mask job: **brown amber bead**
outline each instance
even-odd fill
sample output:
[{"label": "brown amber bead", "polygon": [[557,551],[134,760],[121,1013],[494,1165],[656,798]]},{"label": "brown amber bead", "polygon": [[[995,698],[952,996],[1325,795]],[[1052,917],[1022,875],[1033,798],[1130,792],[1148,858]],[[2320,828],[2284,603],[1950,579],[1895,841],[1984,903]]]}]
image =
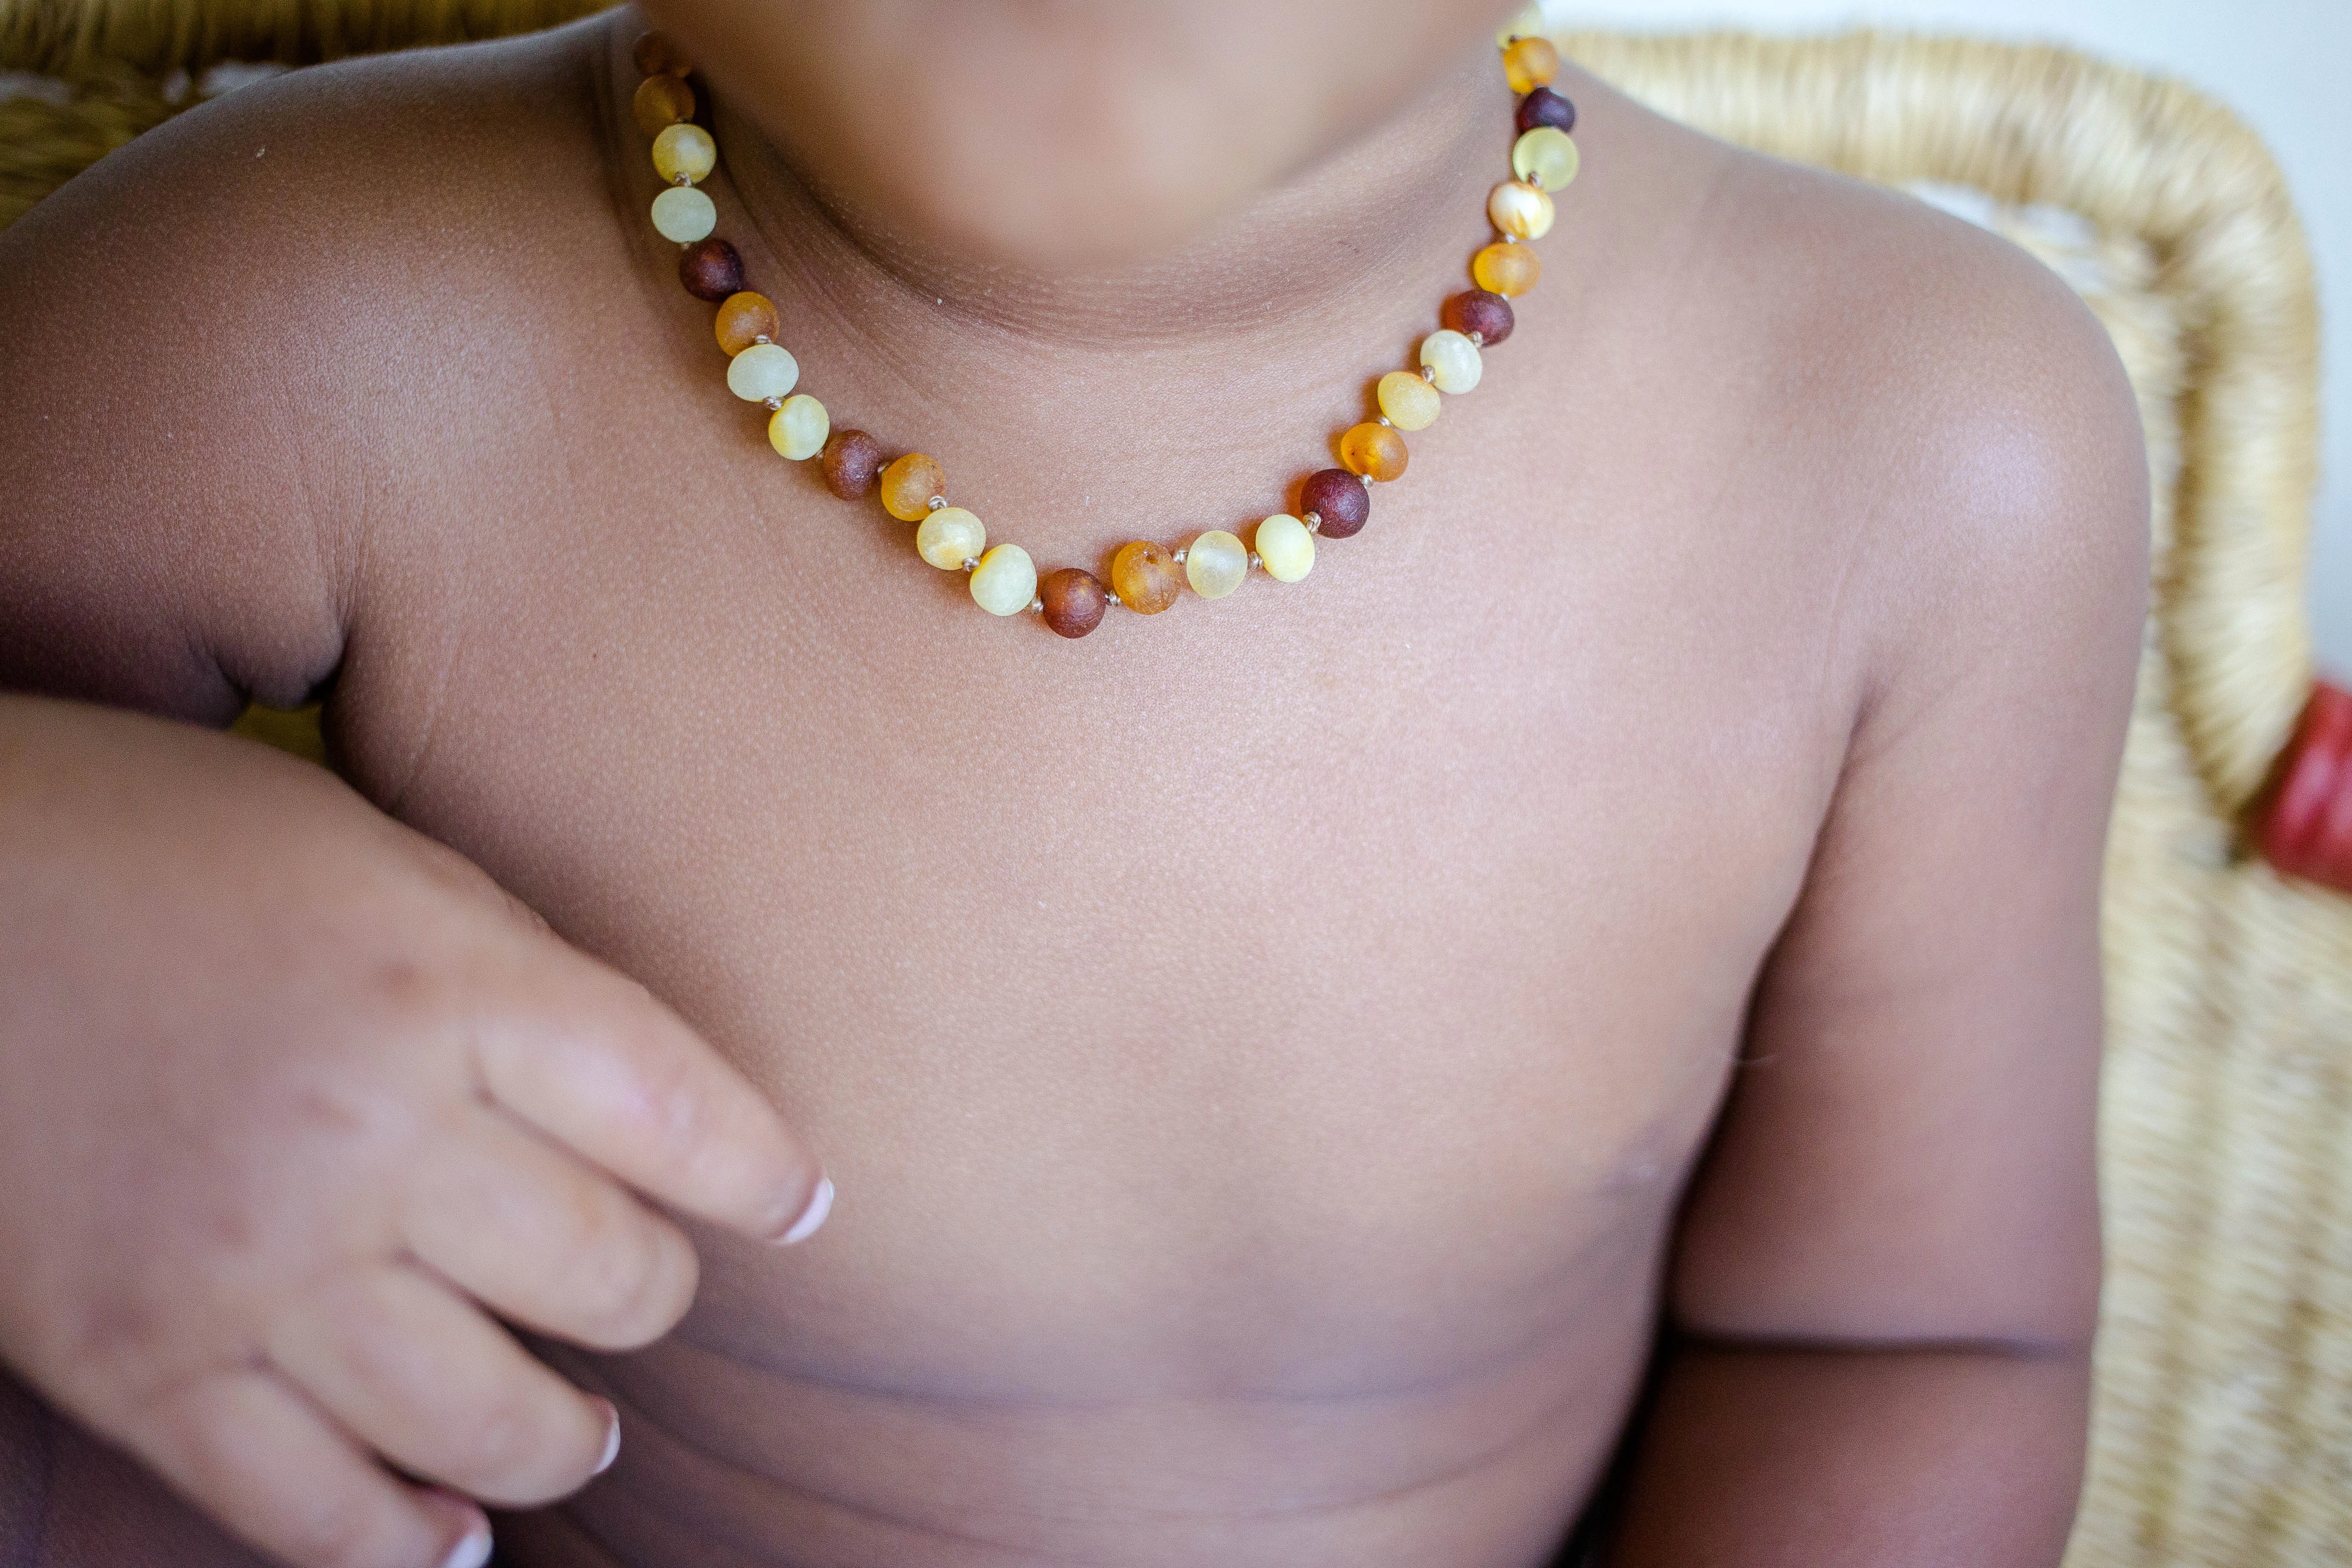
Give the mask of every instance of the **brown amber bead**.
[{"label": "brown amber bead", "polygon": [[866,495],[873,488],[885,464],[882,446],[866,433],[854,428],[833,431],[822,448],[821,460],[824,481],[835,495],[846,500],[857,500]]},{"label": "brown amber bead", "polygon": [[713,325],[719,345],[731,356],[764,339],[773,343],[780,334],[780,317],[774,303],[762,294],[749,290],[731,293],[720,302]]},{"label": "brown amber bead", "polygon": [[1340,439],[1340,461],[1352,471],[1381,482],[1391,481],[1404,473],[1409,457],[1403,437],[1392,426],[1367,421],[1351,428]]},{"label": "brown amber bead", "polygon": [[1148,615],[1161,612],[1177,601],[1184,583],[1183,574],[1171,552],[1156,542],[1136,540],[1121,546],[1113,557],[1110,569],[1112,589],[1126,607]]},{"label": "brown amber bead", "polygon": [[635,90],[632,105],[634,116],[641,131],[649,137],[657,135],[670,125],[689,121],[695,110],[695,96],[690,86],[674,76],[663,75],[647,77]]},{"label": "brown amber bead", "polygon": [[1440,311],[1444,326],[1467,336],[1475,332],[1481,347],[1493,347],[1507,339],[1515,324],[1515,316],[1507,299],[1485,289],[1472,289],[1447,299]]},{"label": "brown amber bead", "polygon": [[1062,568],[1046,574],[1038,584],[1037,595],[1042,604],[1043,619],[1051,629],[1066,638],[1084,637],[1099,624],[1109,603],[1102,584],[1091,574],[1076,568]]},{"label": "brown amber bead", "polygon": [[1553,127],[1566,132],[1573,132],[1577,118],[1575,107],[1570,100],[1548,87],[1538,87],[1526,95],[1519,104],[1516,118],[1517,129],[1522,133],[1544,126]]},{"label": "brown amber bead", "polygon": [[729,241],[713,237],[688,244],[680,254],[679,277],[688,292],[713,303],[724,301],[743,289],[744,273],[740,256]]},{"label": "brown amber bead", "polygon": [[1328,468],[1310,475],[1301,489],[1300,513],[1315,513],[1318,531],[1328,538],[1347,538],[1360,531],[1369,519],[1370,496],[1360,477],[1345,468]]},{"label": "brown amber bead", "polygon": [[901,521],[919,522],[930,513],[930,498],[945,496],[945,471],[936,460],[919,452],[902,456],[888,465],[880,475],[880,491],[884,508]]},{"label": "brown amber bead", "polygon": [[642,74],[648,77],[660,76],[683,77],[692,70],[691,63],[667,35],[655,31],[641,36],[632,47],[632,59]]}]

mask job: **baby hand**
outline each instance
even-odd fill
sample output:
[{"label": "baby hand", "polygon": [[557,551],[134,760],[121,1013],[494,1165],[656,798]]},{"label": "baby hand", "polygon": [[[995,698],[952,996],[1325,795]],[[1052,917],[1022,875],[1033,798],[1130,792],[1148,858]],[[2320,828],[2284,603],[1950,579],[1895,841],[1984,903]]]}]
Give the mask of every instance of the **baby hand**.
[{"label": "baby hand", "polygon": [[559,942],[466,860],[383,816],[327,774],[225,738],[95,710],[0,700],[0,1355],[60,1406],[137,1455],[236,1534],[303,1568],[472,1568],[489,1549],[483,1502],[528,1507],[567,1494],[612,1461],[616,1414],[530,1357],[497,1319],[600,1350],[645,1345],[679,1320],[696,1289],[697,1259],[686,1235],[635,1194],[758,1237],[791,1242],[814,1228],[831,1197],[814,1160],[753,1087],[643,988]]}]

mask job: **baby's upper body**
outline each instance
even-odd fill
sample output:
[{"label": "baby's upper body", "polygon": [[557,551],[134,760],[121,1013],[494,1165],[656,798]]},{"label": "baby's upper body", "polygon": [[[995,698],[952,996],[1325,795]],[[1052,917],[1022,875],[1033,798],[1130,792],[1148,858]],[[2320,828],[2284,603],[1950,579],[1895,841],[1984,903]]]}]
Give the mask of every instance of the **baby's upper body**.
[{"label": "baby's upper body", "polygon": [[[622,1358],[548,1352],[625,1412],[622,1462],[558,1520],[505,1527],[524,1563],[1255,1563],[1530,1568],[1557,1543],[1618,1443],[1663,1319],[1723,1366],[1876,1363],[2060,1366],[2071,1393],[1977,1406],[2080,1431],[2079,1369],[2095,1302],[2095,876],[2142,593],[2145,492],[2128,391],[2087,313],[2023,258],[1913,203],[1717,148],[1579,79],[1584,162],[1513,333],[1308,579],[1110,619],[1082,642],[982,614],[877,506],[845,504],[771,449],[643,213],[656,187],[626,108],[628,26],[605,20],[508,44],[310,72],[192,114],[41,206],[4,241],[0,675],[12,683],[205,721],[324,689],[340,766],[374,802],[473,859],[581,947],[645,982],[766,1089],[821,1152],[840,1199],[817,1239],[783,1254],[706,1233],[698,1305],[667,1341]],[[719,211],[833,420],[943,462],[951,496],[1050,566],[1274,513],[1463,280],[1444,269],[1405,289],[1376,222],[1332,220],[1330,280],[1226,279],[1206,321],[1106,313],[1064,333],[1024,305],[918,299],[887,245],[772,248],[808,214],[744,212],[721,105]],[[1451,106],[1503,157],[1510,109],[1498,86]],[[1759,1426],[1737,1462],[1826,1439],[1811,1418]],[[1482,237],[1483,182],[1451,190],[1465,256]],[[1699,1431],[1735,1432],[1767,1399],[1750,1389]]]}]

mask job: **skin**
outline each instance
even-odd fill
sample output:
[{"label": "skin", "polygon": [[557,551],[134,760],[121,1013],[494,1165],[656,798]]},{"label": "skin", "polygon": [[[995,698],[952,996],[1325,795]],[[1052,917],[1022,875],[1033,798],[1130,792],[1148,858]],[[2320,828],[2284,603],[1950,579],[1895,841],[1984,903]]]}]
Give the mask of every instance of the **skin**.
[{"label": "skin", "polygon": [[[2130,393],[2097,326],[2061,284],[2010,248],[1911,202],[1717,147],[1571,74],[1586,162],[1515,331],[1308,581],[1112,621],[1080,645],[979,614],[874,505],[846,506],[769,451],[651,230],[625,13],[530,40],[309,71],[196,110],[105,163],[0,237],[0,1345],[25,1392],[0,1405],[0,1512],[22,1563],[243,1562],[394,1568],[443,1562],[487,1499],[522,1563],[1198,1563],[1531,1568],[1550,1557],[1610,1464],[1665,1331],[1608,1552],[1618,1563],[2055,1563],[2080,1485],[2095,1292],[2096,879],[2145,593],[2146,475]],[[663,15],[717,86],[720,218],[835,418],[942,458],[952,496],[1050,566],[1277,510],[1457,281],[1510,130],[1483,10],[1264,1],[1071,18],[1029,7],[762,7],[710,0]],[[204,728],[321,690],[346,786]],[[883,60],[956,110],[953,136],[872,89]],[[823,1164],[841,1210],[803,1247],[773,1247]]]}]

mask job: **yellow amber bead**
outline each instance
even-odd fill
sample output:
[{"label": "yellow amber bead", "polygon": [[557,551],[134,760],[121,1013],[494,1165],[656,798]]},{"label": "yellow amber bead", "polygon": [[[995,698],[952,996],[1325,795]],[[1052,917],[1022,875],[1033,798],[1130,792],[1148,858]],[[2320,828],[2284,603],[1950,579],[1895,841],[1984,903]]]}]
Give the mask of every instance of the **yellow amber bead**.
[{"label": "yellow amber bead", "polygon": [[1555,126],[1538,125],[1521,135],[1514,144],[1511,158],[1513,171],[1521,179],[1549,193],[1564,189],[1574,181],[1580,166],[1580,155],[1571,135]]},{"label": "yellow amber bead", "polygon": [[1545,15],[1541,4],[1530,4],[1524,6],[1496,36],[1497,47],[1507,48],[1516,38],[1542,36],[1547,30]]},{"label": "yellow amber bead", "polygon": [[1278,514],[1263,519],[1254,535],[1254,549],[1267,574],[1281,582],[1293,583],[1303,579],[1310,573],[1315,558],[1315,536],[1298,518],[1286,514]]},{"label": "yellow amber bead", "polygon": [[697,184],[714,169],[718,153],[713,137],[700,127],[687,122],[666,127],[654,140],[651,157],[656,172],[665,183],[673,184],[681,179]]},{"label": "yellow amber bead", "polygon": [[632,112],[642,132],[648,136],[657,136],[667,126],[690,120],[695,110],[695,97],[690,86],[673,75],[647,77],[636,89],[632,100]]},{"label": "yellow amber bead", "polygon": [[1377,397],[1381,412],[1396,428],[1407,431],[1419,431],[1434,422],[1441,411],[1441,399],[1436,390],[1420,374],[1403,370],[1385,374],[1377,384]]},{"label": "yellow amber bead", "polygon": [[822,403],[810,395],[803,394],[789,397],[770,419],[768,432],[772,447],[782,457],[796,461],[804,460],[821,451],[830,432],[829,414]]},{"label": "yellow amber bead", "polygon": [[1560,63],[1557,50],[1548,38],[1538,37],[1521,37],[1507,47],[1504,53],[1504,64],[1507,79],[1513,91],[1524,94],[1549,84],[1557,75]]},{"label": "yellow amber bead", "polygon": [[756,403],[787,396],[797,383],[798,368],[795,358],[780,344],[754,344],[731,358],[727,374],[728,387],[738,397]]},{"label": "yellow amber bead", "polygon": [[1489,195],[1488,216],[1498,230],[1518,240],[1541,238],[1553,226],[1555,212],[1553,200],[1543,191],[1521,181],[1499,183]]},{"label": "yellow amber bead", "polygon": [[1540,263],[1534,250],[1524,245],[1514,242],[1491,244],[1478,252],[1473,261],[1473,276],[1479,287],[1496,294],[1512,297],[1523,294],[1535,286],[1540,276]]},{"label": "yellow amber bead", "polygon": [[915,543],[919,553],[928,563],[943,570],[961,569],[966,561],[981,559],[986,551],[986,531],[980,518],[961,507],[944,507],[928,513],[917,530]]},{"label": "yellow amber bead", "polygon": [[900,521],[919,522],[930,513],[930,499],[945,495],[944,471],[937,461],[920,453],[909,453],[893,461],[883,471],[878,488],[885,509]]},{"label": "yellow amber bead", "polygon": [[1238,537],[1223,530],[1212,530],[1200,534],[1187,545],[1183,565],[1187,580],[1197,595],[1213,600],[1228,595],[1240,586],[1248,571],[1248,552]]},{"label": "yellow amber bead", "polygon": [[971,575],[970,589],[974,601],[993,616],[1011,616],[1028,608],[1036,596],[1038,577],[1033,562],[1023,547],[1006,542],[987,551]]},{"label": "yellow amber bead", "polygon": [[654,227],[667,239],[686,245],[708,237],[716,226],[716,208],[709,195],[694,186],[671,186],[662,191],[650,205]]},{"label": "yellow amber bead", "polygon": [[1418,361],[1433,372],[1434,386],[1443,394],[1457,395],[1475,389],[1483,374],[1483,361],[1478,347],[1461,332],[1447,329],[1432,333],[1422,342]]},{"label": "yellow amber bead", "polygon": [[1122,545],[1115,553],[1110,567],[1111,589],[1127,607],[1145,615],[1161,613],[1176,601],[1181,587],[1179,567],[1166,549],[1154,542],[1134,541]]},{"label": "yellow amber bead", "polygon": [[1381,482],[1391,481],[1402,476],[1407,466],[1409,455],[1402,437],[1392,427],[1369,422],[1351,427],[1341,438],[1340,454],[1343,464],[1351,471]]},{"label": "yellow amber bead", "polygon": [[720,347],[731,356],[746,350],[763,338],[772,342],[780,333],[780,315],[773,302],[762,294],[744,289],[730,296],[719,304],[714,321],[714,333]]}]

